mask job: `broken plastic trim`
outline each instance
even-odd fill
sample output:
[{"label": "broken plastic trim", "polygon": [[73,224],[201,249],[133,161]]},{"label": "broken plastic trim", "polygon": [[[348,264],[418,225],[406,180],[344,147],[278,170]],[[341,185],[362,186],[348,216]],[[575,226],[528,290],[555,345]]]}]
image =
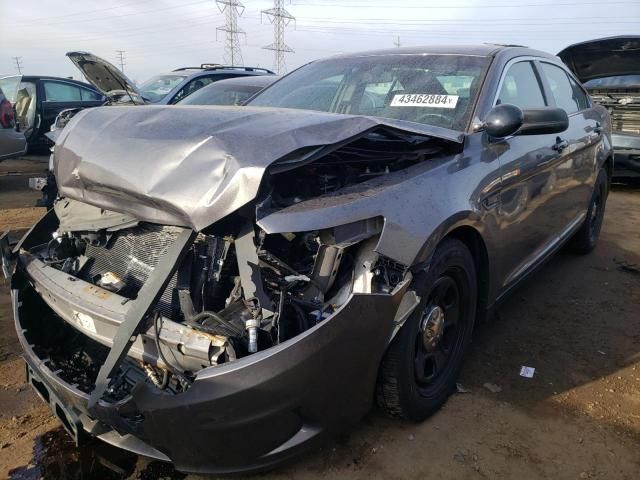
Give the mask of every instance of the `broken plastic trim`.
[{"label": "broken plastic trim", "polygon": [[108,387],[110,377],[126,356],[138,333],[143,320],[147,319],[171,277],[178,267],[182,258],[195,238],[196,233],[189,229],[184,229],[177,237],[175,243],[171,246],[162,262],[155,268],[138,294],[137,298],[133,300],[125,316],[125,321],[119,327],[111,349],[105,362],[100,369],[96,382],[96,386],[90,396],[88,406],[90,410],[96,405]]}]

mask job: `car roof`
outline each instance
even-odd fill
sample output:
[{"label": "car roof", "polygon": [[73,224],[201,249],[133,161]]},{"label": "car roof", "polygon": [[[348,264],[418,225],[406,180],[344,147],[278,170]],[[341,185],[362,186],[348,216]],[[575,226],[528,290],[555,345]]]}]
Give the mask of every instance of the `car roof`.
[{"label": "car roof", "polygon": [[233,85],[246,86],[265,87],[271,84],[277,80],[282,77],[277,75],[253,75],[249,76],[245,76],[232,78],[220,80],[209,85]]},{"label": "car roof", "polygon": [[75,84],[92,90],[98,92],[98,90],[92,85],[86,82],[81,81],[69,78],[52,76],[22,75],[22,80],[32,81],[41,80],[50,80],[61,81]]},{"label": "car roof", "polygon": [[196,78],[202,76],[213,76],[222,75],[226,76],[230,74],[240,77],[241,76],[257,76],[272,75],[264,71],[252,71],[228,69],[224,70],[220,69],[197,69],[193,70],[189,69],[181,69],[159,74],[156,76],[181,76],[186,80]]},{"label": "car roof", "polygon": [[551,58],[556,58],[553,55],[524,46],[520,45],[510,45],[487,43],[481,44],[455,45],[446,44],[442,45],[431,45],[385,49],[337,55],[340,58],[354,58],[370,56],[403,55],[421,55],[425,54],[442,55],[462,55],[491,57],[495,56],[499,53],[513,53],[513,56],[530,55]]},{"label": "car roof", "polygon": [[254,71],[266,73],[270,74],[274,74],[274,72],[268,69],[261,67],[241,66],[237,66],[205,63],[200,65],[199,67],[183,67],[172,70],[175,72],[188,70],[191,71],[227,71],[231,70],[240,71],[250,72]]}]

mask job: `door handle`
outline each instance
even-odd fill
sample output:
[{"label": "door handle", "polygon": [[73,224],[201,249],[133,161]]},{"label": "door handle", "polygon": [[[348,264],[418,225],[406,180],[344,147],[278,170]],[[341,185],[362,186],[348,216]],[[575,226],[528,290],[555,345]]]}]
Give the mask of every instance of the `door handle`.
[{"label": "door handle", "polygon": [[603,132],[603,128],[600,123],[601,122],[596,122],[596,126],[593,129],[594,132],[599,135],[600,134]]},{"label": "door handle", "polygon": [[554,144],[552,148],[556,151],[561,152],[566,148],[569,146],[569,142],[567,140],[563,140],[559,137],[556,138],[556,143]]}]

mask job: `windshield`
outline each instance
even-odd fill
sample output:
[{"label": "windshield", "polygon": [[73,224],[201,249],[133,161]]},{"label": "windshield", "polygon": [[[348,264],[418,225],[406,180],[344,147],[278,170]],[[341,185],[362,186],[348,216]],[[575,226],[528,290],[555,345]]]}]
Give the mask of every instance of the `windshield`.
[{"label": "windshield", "polygon": [[10,76],[8,77],[0,78],[0,89],[3,93],[6,99],[13,104],[16,100],[16,94],[18,90],[18,86],[21,81],[22,76]]},{"label": "windshield", "polygon": [[144,97],[152,102],[157,102],[163,99],[166,95],[183,81],[187,77],[184,75],[161,75],[152,78],[141,85],[139,89],[143,97]]},{"label": "windshield", "polygon": [[587,88],[597,88],[620,87],[640,86],[640,75],[622,75],[618,76],[614,76],[594,79],[588,81],[583,85]]},{"label": "windshield", "polygon": [[245,102],[256,93],[262,89],[262,87],[245,85],[237,85],[225,83],[213,83],[192,94],[183,100],[178,104],[198,105],[239,105]]},{"label": "windshield", "polygon": [[353,58],[337,58],[311,63],[291,73],[250,101],[248,105],[315,110],[326,112],[383,117],[432,125],[461,131],[466,129],[484,73],[489,63],[488,57],[457,55],[420,55],[390,54],[382,56],[375,55]]}]

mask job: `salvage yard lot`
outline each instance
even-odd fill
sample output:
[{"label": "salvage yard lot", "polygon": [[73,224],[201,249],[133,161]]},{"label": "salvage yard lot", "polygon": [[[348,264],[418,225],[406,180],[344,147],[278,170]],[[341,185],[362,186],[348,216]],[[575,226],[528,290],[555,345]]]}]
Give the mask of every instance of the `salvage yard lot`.
[{"label": "salvage yard lot", "polygon": [[[385,479],[392,478],[492,479],[567,478],[637,479],[640,471],[640,188],[616,186],[610,196],[601,239],[594,253],[583,258],[563,251],[524,284],[500,309],[497,319],[478,330],[460,381],[462,393],[454,394],[442,410],[421,425],[386,418],[375,409],[350,435],[289,466],[282,467],[260,478],[323,478]],[[7,285],[0,280],[0,478],[146,478],[183,478],[168,467],[120,453],[114,460],[114,452],[102,445],[76,450],[48,409],[24,383],[24,374],[12,320]],[[39,193],[26,190],[28,175],[40,174],[46,167],[46,157],[0,162],[0,230],[27,228],[43,211],[32,207]],[[121,474],[108,473],[95,467],[103,455],[122,469]],[[521,365],[536,368],[532,379],[519,376]],[[79,476],[81,468],[95,474]],[[490,391],[484,384],[497,385]]]}]

